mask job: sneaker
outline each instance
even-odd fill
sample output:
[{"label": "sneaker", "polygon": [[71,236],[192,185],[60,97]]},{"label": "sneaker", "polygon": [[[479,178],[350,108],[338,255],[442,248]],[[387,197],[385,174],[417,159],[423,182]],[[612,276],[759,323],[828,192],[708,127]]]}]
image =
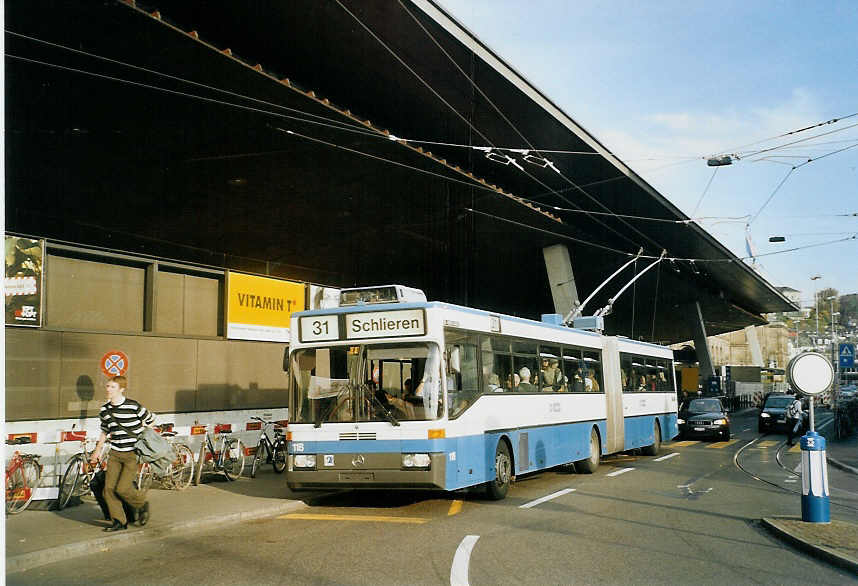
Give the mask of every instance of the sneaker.
[{"label": "sneaker", "polygon": [[149,520],[150,516],[149,503],[147,500],[137,513],[137,520],[140,526],[145,526]]}]

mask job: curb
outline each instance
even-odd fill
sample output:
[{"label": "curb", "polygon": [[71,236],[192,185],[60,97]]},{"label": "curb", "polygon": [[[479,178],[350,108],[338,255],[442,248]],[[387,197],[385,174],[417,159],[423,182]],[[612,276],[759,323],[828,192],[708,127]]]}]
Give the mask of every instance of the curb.
[{"label": "curb", "polygon": [[6,558],[5,568],[7,574],[19,572],[76,557],[170,537],[180,531],[194,531],[213,526],[219,526],[276,516],[307,507],[303,501],[290,501],[277,505],[258,509],[171,523],[165,526],[153,528],[144,528],[80,542],[71,543]]},{"label": "curb", "polygon": [[858,468],[848,465],[833,458],[829,456],[827,456],[828,463],[838,469],[858,475]]},{"label": "curb", "polygon": [[823,546],[818,546],[800,538],[777,524],[777,518],[763,518],[761,521],[762,525],[772,533],[803,551],[832,564],[852,572],[858,574],[858,562],[842,555],[836,551]]}]

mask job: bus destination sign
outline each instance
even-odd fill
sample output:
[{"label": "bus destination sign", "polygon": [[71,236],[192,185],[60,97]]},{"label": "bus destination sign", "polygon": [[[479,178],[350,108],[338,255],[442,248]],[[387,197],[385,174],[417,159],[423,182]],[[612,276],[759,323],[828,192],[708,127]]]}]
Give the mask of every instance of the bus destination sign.
[{"label": "bus destination sign", "polygon": [[[421,308],[412,310],[399,310],[383,312],[371,312],[348,314],[344,315],[345,327],[345,339],[359,339],[426,335],[425,314]],[[300,318],[300,338],[302,342],[309,342],[339,340],[341,338],[337,314],[324,316],[308,316]]]}]

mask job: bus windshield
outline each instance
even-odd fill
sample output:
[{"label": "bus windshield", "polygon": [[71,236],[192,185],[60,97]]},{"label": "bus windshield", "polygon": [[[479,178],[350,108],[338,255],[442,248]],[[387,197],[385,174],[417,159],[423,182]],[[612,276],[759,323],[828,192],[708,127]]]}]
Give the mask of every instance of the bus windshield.
[{"label": "bus windshield", "polygon": [[398,426],[400,421],[437,420],[444,414],[440,373],[440,350],[435,344],[389,344],[321,347],[298,350],[292,356],[292,372],[293,400],[289,419],[297,423],[309,423],[385,421]]}]

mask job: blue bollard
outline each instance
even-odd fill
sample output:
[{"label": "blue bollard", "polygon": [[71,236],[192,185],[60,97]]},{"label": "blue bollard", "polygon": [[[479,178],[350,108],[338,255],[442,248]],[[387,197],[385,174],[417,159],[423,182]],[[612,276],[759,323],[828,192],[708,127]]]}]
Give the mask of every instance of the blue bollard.
[{"label": "blue bollard", "polygon": [[814,431],[810,431],[800,438],[802,482],[802,495],[801,500],[802,522],[830,523],[830,512],[828,479],[825,446],[825,438]]}]

